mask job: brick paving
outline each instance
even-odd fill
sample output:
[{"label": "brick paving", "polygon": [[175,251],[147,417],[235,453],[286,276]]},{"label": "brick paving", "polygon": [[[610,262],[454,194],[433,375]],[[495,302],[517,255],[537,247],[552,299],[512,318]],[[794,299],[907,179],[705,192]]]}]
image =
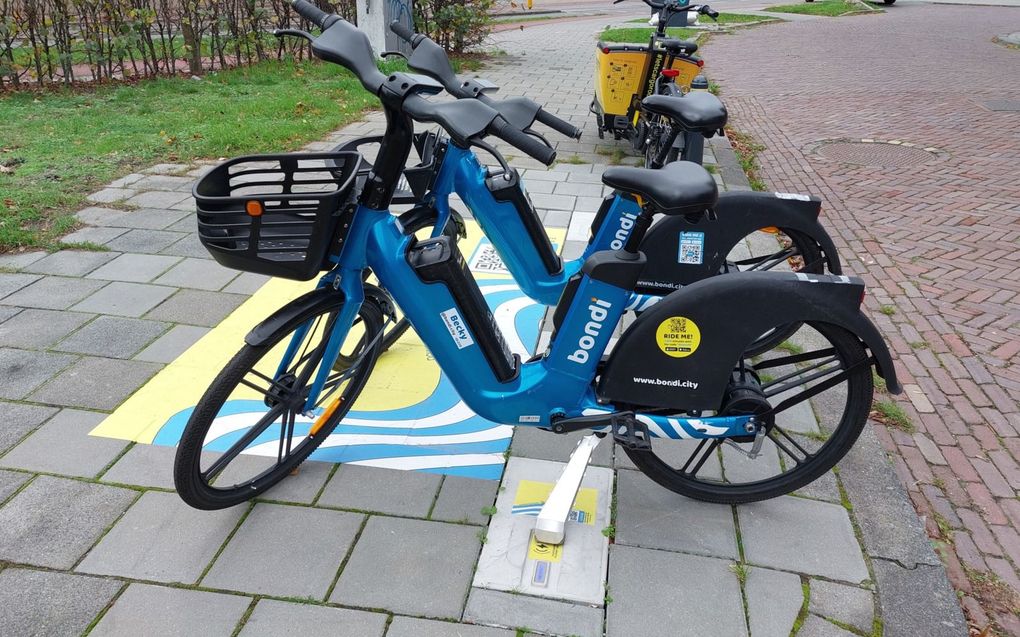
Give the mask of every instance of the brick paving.
[{"label": "brick paving", "polygon": [[[805,634],[907,635],[960,635],[964,629],[944,573],[870,427],[839,468],[797,494],[749,506],[718,506],[686,500],[651,483],[605,441],[592,462],[614,468],[619,499],[606,605],[595,607],[471,587],[497,482],[312,462],[254,504],[216,512],[190,510],[171,490],[172,449],[86,435],[117,405],[255,292],[265,278],[221,269],[198,246],[185,185],[207,166],[164,164],[110,183],[79,216],[85,225],[69,239],[105,244],[111,252],[0,255],[0,404],[8,418],[0,430],[0,635],[272,634],[429,635],[511,636],[521,626],[553,635],[752,634],[756,637],[787,636],[799,616]],[[578,60],[588,60],[603,19],[537,26],[498,35],[495,44],[510,54],[483,71],[509,94],[528,94],[587,130],[583,141],[558,141],[560,156],[583,162],[546,169],[516,156],[547,227],[567,228],[566,257],[578,255],[600,194],[599,176],[606,166],[587,110],[591,88],[587,73],[577,73]],[[514,433],[513,456],[566,460],[575,439],[524,428]],[[377,112],[307,148],[319,151],[358,135],[380,133],[381,117]],[[745,188],[727,146],[713,143],[729,188]],[[972,533],[976,556],[993,544],[1005,547],[1003,520],[984,534]],[[916,446],[922,457],[942,453],[947,464],[962,460],[936,443]]]},{"label": "brick paving", "polygon": [[[811,192],[824,197],[823,217],[850,271],[869,282],[867,308],[893,348],[906,395],[895,399],[913,424],[914,432],[892,427],[876,428],[886,450],[894,452],[896,469],[930,535],[940,543],[948,572],[971,619],[980,627],[995,619],[1002,631],[1020,635],[1020,619],[1001,604],[978,604],[992,574],[1012,588],[1014,611],[1020,584],[1020,463],[1020,126],[1018,112],[992,111],[983,103],[995,100],[1020,101],[1020,55],[991,41],[1020,18],[1020,9],[908,4],[891,7],[885,15],[787,23],[762,27],[712,41],[707,50],[712,79],[721,85],[733,125],[767,146],[760,156],[761,176],[771,189]],[[824,159],[813,152],[819,140],[866,139],[901,142],[938,149],[939,156],[922,165],[893,168],[857,166]],[[747,64],[749,51],[766,51],[755,64]]]}]

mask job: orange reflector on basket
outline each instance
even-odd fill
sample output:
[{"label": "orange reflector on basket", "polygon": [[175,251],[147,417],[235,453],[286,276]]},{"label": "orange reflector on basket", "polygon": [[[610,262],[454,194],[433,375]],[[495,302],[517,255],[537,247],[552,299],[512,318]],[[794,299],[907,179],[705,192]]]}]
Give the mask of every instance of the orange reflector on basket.
[{"label": "orange reflector on basket", "polygon": [[256,200],[250,200],[246,202],[246,212],[252,217],[257,217],[262,216],[264,210],[263,206],[261,202]]},{"label": "orange reflector on basket", "polygon": [[321,414],[315,422],[310,431],[309,436],[315,436],[326,422],[330,419],[343,402],[343,397],[339,397]]},{"label": "orange reflector on basket", "polygon": [[778,234],[780,230],[776,227],[765,227],[760,229],[760,231],[772,234]]}]

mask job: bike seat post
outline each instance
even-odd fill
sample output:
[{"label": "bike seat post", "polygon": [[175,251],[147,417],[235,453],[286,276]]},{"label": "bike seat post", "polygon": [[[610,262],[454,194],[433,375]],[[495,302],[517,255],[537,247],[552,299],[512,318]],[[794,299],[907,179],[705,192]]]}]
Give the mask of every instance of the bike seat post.
[{"label": "bike seat post", "polygon": [[635,195],[638,203],[641,208],[641,212],[634,222],[634,226],[622,251],[636,258],[639,253],[639,249],[644,237],[652,222],[653,215],[641,196]]}]

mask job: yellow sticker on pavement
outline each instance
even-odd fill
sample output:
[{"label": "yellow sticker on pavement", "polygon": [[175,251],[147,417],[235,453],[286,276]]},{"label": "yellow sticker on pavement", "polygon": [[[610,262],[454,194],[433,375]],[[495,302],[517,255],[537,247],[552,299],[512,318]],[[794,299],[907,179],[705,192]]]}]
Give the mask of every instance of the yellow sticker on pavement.
[{"label": "yellow sticker on pavement", "polygon": [[529,544],[528,559],[549,562],[561,562],[563,550],[563,545],[556,545],[548,544],[537,541],[533,534]]},{"label": "yellow sticker on pavement", "polygon": [[[538,516],[542,507],[548,498],[555,483],[521,480],[514,497],[511,514]],[[598,490],[594,488],[581,488],[578,492],[567,520],[590,525],[595,524],[598,495]]]}]

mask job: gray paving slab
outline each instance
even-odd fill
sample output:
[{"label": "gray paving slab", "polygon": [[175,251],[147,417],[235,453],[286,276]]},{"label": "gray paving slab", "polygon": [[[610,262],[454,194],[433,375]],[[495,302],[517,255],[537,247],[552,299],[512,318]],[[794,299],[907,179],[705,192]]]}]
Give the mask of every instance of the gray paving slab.
[{"label": "gray paving slab", "polygon": [[[161,254],[196,258],[200,258],[208,260],[212,259],[211,255],[201,243],[197,234],[189,229],[188,233],[184,235],[181,239],[160,251]],[[183,221],[188,221],[188,218]]]},{"label": "gray paving slab", "polygon": [[2,503],[11,496],[29,480],[32,476],[32,474],[13,471],[0,470],[0,503]]},{"label": "gray paving slab", "polygon": [[119,455],[129,443],[123,440],[87,435],[104,420],[106,414],[69,409],[65,409],[52,418],[0,459],[0,466],[34,471],[92,478]]},{"label": "gray paving slab", "polygon": [[737,559],[738,553],[732,507],[688,499],[659,486],[639,472],[620,469],[617,473],[617,503],[616,540],[618,544],[679,551],[725,558]]},{"label": "gray paving slab", "polygon": [[25,273],[0,273],[0,298],[6,297],[22,289],[39,280],[41,276]]},{"label": "gray paving slab", "polygon": [[147,317],[149,319],[203,326],[214,327],[248,298],[240,295],[194,290],[182,290],[151,311]]},{"label": "gray paving slab", "polygon": [[393,619],[387,632],[387,637],[512,637],[518,634],[514,631],[484,626],[447,622],[417,618],[398,616]]},{"label": "gray paving slab", "polygon": [[27,309],[10,319],[0,324],[0,346],[34,349],[46,348],[64,337],[91,319],[95,315],[75,312],[37,309]]},{"label": "gray paving slab", "polygon": [[111,411],[161,369],[161,364],[104,358],[84,357],[30,395],[30,400],[42,403]]},{"label": "gray paving slab", "polygon": [[516,629],[525,628],[546,634],[569,635],[580,637],[600,637],[603,633],[603,612],[601,608],[520,594],[515,594],[472,587],[464,614],[466,621]]},{"label": "gray paving slab", "polygon": [[[514,433],[511,445],[511,455],[560,462],[567,462],[581,438],[591,432],[584,431],[571,434],[557,434],[534,427],[519,426],[514,428]],[[612,440],[604,439],[599,444],[592,456],[591,464],[597,466],[612,466],[613,450]]]},{"label": "gray paving slab", "polygon": [[117,576],[163,582],[194,584],[236,525],[246,508],[242,506],[216,511],[199,511],[188,506],[174,493],[147,491],[124,515],[95,548],[91,550],[76,570],[86,573]]},{"label": "gray paving slab", "polygon": [[66,276],[83,276],[117,257],[117,253],[111,252],[71,250],[64,250],[49,255],[25,267],[22,271],[33,273]]},{"label": "gray paving slab", "polygon": [[826,618],[833,619],[867,633],[872,630],[875,611],[873,593],[869,590],[818,579],[810,582],[810,592],[809,611]]},{"label": "gray paving slab", "polygon": [[7,306],[0,306],[0,324],[4,323],[22,311],[22,308],[13,307]]},{"label": "gray paving slab", "polygon": [[174,288],[139,283],[121,282],[106,283],[99,281],[87,281],[107,286],[83,300],[72,308],[77,311],[91,312],[138,318],[165,300],[175,292]]},{"label": "gray paving slab", "polygon": [[35,429],[47,419],[57,413],[58,409],[54,407],[40,406],[0,401],[0,409],[5,416],[4,421],[0,428],[0,454],[5,452],[16,444],[30,432]]},{"label": "gray paving slab", "polygon": [[161,445],[135,444],[108,470],[100,477],[103,482],[123,484],[150,488],[173,489],[173,464],[176,448]]},{"label": "gray paving slab", "polygon": [[39,476],[0,509],[0,560],[64,570],[69,569],[84,555],[137,496],[136,492],[120,488],[49,476]]},{"label": "gray paving slab", "polygon": [[0,633],[11,636],[80,635],[107,605],[123,584],[114,580],[61,573],[14,568],[9,568],[0,573]]},{"label": "gray paving slab", "polygon": [[[683,467],[691,454],[695,452],[700,441],[688,440],[655,440],[652,445],[656,455],[671,467]],[[707,459],[697,474],[700,478],[722,480],[722,465],[718,454],[714,454]],[[626,469],[637,469],[623,447],[617,446],[615,450],[615,464],[617,468]]]},{"label": "gray paving slab", "polygon": [[488,513],[483,513],[483,509],[492,506],[496,498],[499,482],[495,480],[484,480],[455,476],[445,476],[437,499],[430,515],[430,519],[454,522],[462,522],[483,525],[487,523],[490,517]]},{"label": "gray paving slab", "polygon": [[251,599],[247,597],[134,583],[129,586],[91,632],[89,637],[123,637],[130,636],[161,637],[229,637],[251,603]]},{"label": "gray paving slab", "polygon": [[[0,268],[8,268],[14,270],[19,270],[37,260],[45,257],[49,253],[39,250],[18,252],[0,255]],[[3,296],[2,292],[0,292],[0,296]]]},{"label": "gray paving slab", "polygon": [[209,332],[211,328],[185,325],[177,325],[153,342],[133,358],[137,360],[160,363],[170,363]]},{"label": "gray paving slab", "polygon": [[384,608],[398,613],[439,618],[459,619],[467,595],[480,544],[478,528],[438,522],[372,516],[368,521],[352,554],[329,600],[340,604],[372,608]]},{"label": "gray paving slab", "polygon": [[226,268],[211,260],[207,259],[186,258],[161,276],[154,282],[158,284],[186,288],[214,291],[221,289],[238,275],[239,271]]},{"label": "gray paving slab", "polygon": [[[24,307],[64,310],[103,287],[107,282],[75,278],[51,276],[43,276],[33,283],[3,298],[0,303]],[[37,276],[35,275],[0,275],[0,286],[4,285],[2,279],[6,276]]]},{"label": "gray paving slab", "polygon": [[[682,627],[685,635],[725,635],[734,637],[747,634],[739,583],[730,567],[732,561],[623,546],[613,544],[610,555],[609,596],[613,599],[607,606],[607,637],[630,637],[638,634],[643,637],[676,636],[678,627]],[[648,591],[654,591],[654,603],[649,600]]]},{"label": "gray paving slab", "polygon": [[[197,218],[192,214],[187,214],[169,227],[164,229],[176,232],[195,234],[197,229]],[[190,212],[194,213],[193,208]]]},{"label": "gray paving slab", "polygon": [[111,261],[89,274],[88,278],[105,280],[144,283],[151,281],[176,264],[180,259],[176,257],[144,254],[121,254]]},{"label": "gray paving slab", "polygon": [[144,177],[144,175],[139,173],[131,173],[108,184],[108,187],[123,188],[128,187]]},{"label": "gray paving slab", "polygon": [[267,599],[261,599],[239,633],[239,637],[276,637],[288,634],[300,635],[302,637],[382,637],[389,615],[357,610],[291,603]]},{"label": "gray paving slab", "polygon": [[0,348],[0,376],[5,380],[0,386],[0,398],[11,399],[21,399],[61,370],[67,368],[76,360],[75,356],[63,354],[54,354],[7,348]]},{"label": "gray paving slab", "polygon": [[176,204],[178,204],[191,197],[189,193],[166,191],[159,191],[155,190],[151,191],[142,192],[126,200],[125,203],[140,208],[168,208]]},{"label": "gray paving slab", "polygon": [[161,251],[182,238],[185,234],[162,230],[140,229],[132,229],[127,232],[108,242],[105,246],[113,250],[130,253],[146,253],[153,254]]},{"label": "gray paving slab", "polygon": [[202,581],[204,587],[258,593],[283,597],[323,600],[353,542],[364,519],[360,514],[286,505],[258,503],[231,539]]},{"label": "gray paving slab", "polygon": [[195,182],[194,178],[186,176],[152,175],[141,178],[130,186],[139,191],[150,190],[175,191],[188,193]]},{"label": "gray paving slab", "polygon": [[933,566],[918,564],[911,570],[884,559],[874,559],[872,565],[880,598],[884,637],[913,637],[919,635],[930,637],[959,637],[969,633],[955,593],[947,578],[942,565]]},{"label": "gray paving slab", "polygon": [[924,529],[914,509],[889,461],[884,449],[869,424],[839,465],[841,478],[861,529],[864,550],[872,557],[880,557],[895,561],[909,568],[919,564],[941,566],[941,562],[931,546]]},{"label": "gray paving slab", "polygon": [[79,221],[90,226],[106,226],[117,225],[118,220],[122,217],[127,214],[126,210],[117,209],[100,206],[91,206],[76,212],[76,216]]},{"label": "gray paving slab", "polygon": [[123,201],[137,194],[136,190],[126,188],[108,187],[87,196],[86,200],[96,203],[113,203]]},{"label": "gray paving slab", "polygon": [[353,465],[341,465],[319,498],[317,505],[425,518],[435,499],[441,480],[441,475],[414,471],[405,471]]},{"label": "gray paving slab", "polygon": [[853,633],[819,617],[813,615],[809,615],[797,633],[798,637],[854,637]]},{"label": "gray paving slab", "polygon": [[803,605],[804,596],[800,577],[795,574],[756,567],[748,567],[745,586],[750,632],[753,637],[789,637],[790,633]]},{"label": "gray paving slab", "polygon": [[[770,500],[737,507],[741,535],[745,558],[749,563],[805,573],[853,583],[865,581],[869,576],[846,509],[836,504],[788,496],[784,496]],[[775,538],[784,538],[780,543]]]},{"label": "gray paving slab", "polygon": [[259,274],[247,272],[243,272],[222,290],[226,292],[249,295],[253,294],[267,282],[271,278]]},{"label": "gray paving slab", "polygon": [[106,316],[101,316],[56,345],[52,349],[66,352],[115,358],[129,358],[153,341],[169,328],[169,324],[140,319]]},{"label": "gray paving slab", "polygon": [[[311,504],[322,489],[334,468],[334,463],[310,461],[305,461],[300,466],[297,474],[289,475],[264,493],[260,499],[273,501],[294,503]],[[232,468],[240,465],[236,460],[224,470],[222,476],[229,477]]]},{"label": "gray paving slab", "polygon": [[66,244],[89,243],[100,245],[104,244],[127,232],[127,228],[93,226],[87,226],[81,229],[63,237],[62,242]]}]

